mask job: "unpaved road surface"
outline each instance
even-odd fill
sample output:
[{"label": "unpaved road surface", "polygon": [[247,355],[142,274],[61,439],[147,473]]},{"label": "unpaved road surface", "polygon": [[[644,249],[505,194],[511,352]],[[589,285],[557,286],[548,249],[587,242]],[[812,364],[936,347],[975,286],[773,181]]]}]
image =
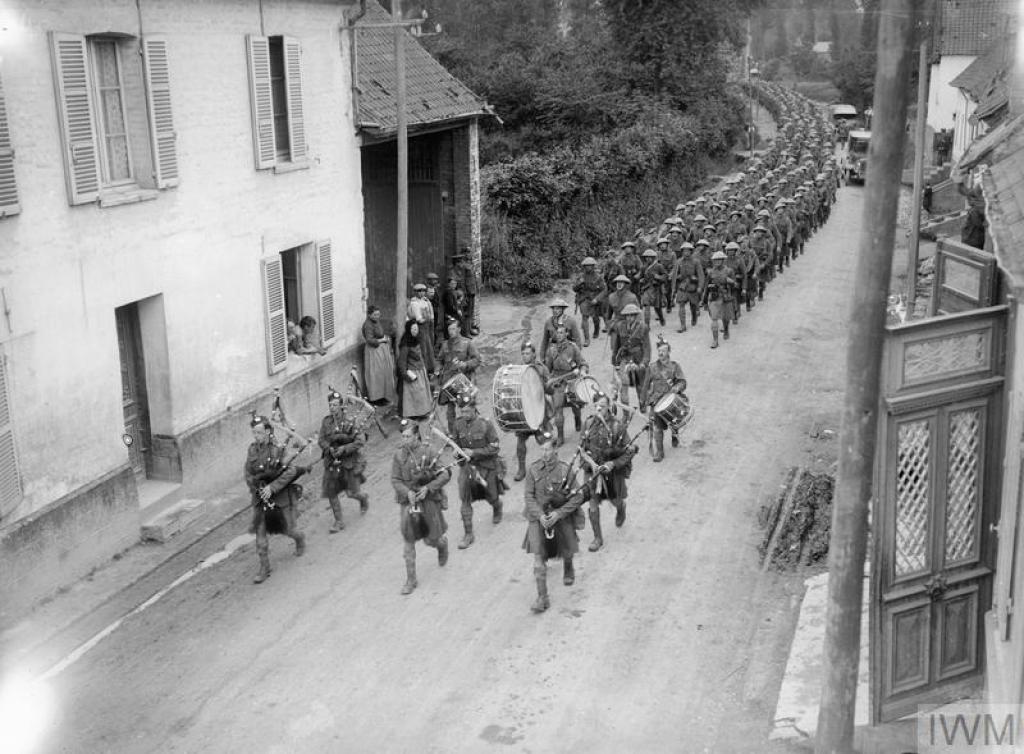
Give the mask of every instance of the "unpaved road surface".
[{"label": "unpaved road surface", "polygon": [[[409,597],[398,595],[404,576],[398,516],[388,478],[392,448],[378,438],[372,446],[369,484],[373,506],[364,518],[346,501],[347,530],[329,537],[326,504],[314,499],[301,519],[310,539],[306,557],[294,559],[290,540],[272,539],[273,577],[255,587],[256,556],[252,544],[187,582],[121,627],[51,683],[58,704],[42,750],[54,752],[762,752],[800,595],[790,578],[761,574],[756,552],[758,507],[777,495],[789,467],[828,468],[836,441],[810,437],[814,429],[838,427],[843,385],[848,292],[852,283],[862,190],[844,187],[828,224],[719,349],[712,351],[706,314],[696,330],[677,335],[674,318],[663,330],[688,378],[697,416],[661,465],[652,463],[644,441],[631,481],[628,521],[618,530],[605,512],[606,548],[589,554],[590,526],[583,532],[575,587],[562,587],[559,563],[549,569],[552,608],[540,616],[528,611],[535,594],[531,558],[523,552],[522,483],[506,495],[506,520],[495,528],[483,503],[477,503],[477,543],[465,552],[453,548],[448,567],[439,570],[433,550],[419,547],[419,588]],[[505,347],[517,350],[522,321],[530,321],[536,339],[545,307],[492,300],[482,319],[489,332],[505,331]],[[602,384],[611,376],[605,335],[584,351]],[[452,544],[462,535],[456,502],[448,512]],[[238,457],[223,461],[240,467],[248,439],[239,437]],[[503,453],[514,464],[514,438],[503,437]],[[561,455],[568,459],[577,434],[571,432]],[[478,381],[490,400],[490,370]]]}]

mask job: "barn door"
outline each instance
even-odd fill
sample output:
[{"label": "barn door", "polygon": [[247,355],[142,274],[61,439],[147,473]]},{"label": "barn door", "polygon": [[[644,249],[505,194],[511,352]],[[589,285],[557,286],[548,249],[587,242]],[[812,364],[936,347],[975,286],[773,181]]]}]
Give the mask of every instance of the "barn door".
[{"label": "barn door", "polygon": [[871,634],[872,715],[875,723],[892,720],[917,710],[919,704],[938,704],[964,697],[980,687],[984,663],[983,614],[989,609],[995,541],[989,526],[995,519],[999,490],[999,441],[1002,423],[1003,359],[1006,307],[992,307],[888,328],[886,341],[873,518]]}]

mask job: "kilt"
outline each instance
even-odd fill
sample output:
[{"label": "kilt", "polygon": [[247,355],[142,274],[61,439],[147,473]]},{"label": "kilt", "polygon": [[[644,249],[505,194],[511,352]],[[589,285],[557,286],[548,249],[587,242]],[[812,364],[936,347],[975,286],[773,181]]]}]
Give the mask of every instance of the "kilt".
[{"label": "kilt", "polygon": [[333,497],[342,492],[348,492],[354,494],[358,494],[365,479],[364,472],[367,463],[360,457],[352,468],[345,468],[337,464],[326,463],[322,477],[321,496],[325,498]]},{"label": "kilt", "polygon": [[543,532],[543,527],[539,521],[529,521],[522,548],[529,554],[541,554],[545,560],[552,558],[571,558],[574,554],[579,552],[579,540],[574,522],[577,517],[575,514],[558,521],[553,528],[555,533],[553,551],[547,549],[546,545],[548,541]]},{"label": "kilt", "polygon": [[678,287],[675,293],[675,301],[680,304],[687,303],[700,306],[700,293],[697,289],[691,290],[687,290],[682,287]]},{"label": "kilt", "polygon": [[499,487],[499,480],[504,474],[500,474],[498,469],[479,468],[475,467],[484,481],[484,489],[472,489],[477,486],[471,482],[469,464],[460,466],[458,482],[460,501],[464,503],[470,503],[478,499],[485,499],[492,504],[497,502],[502,491]]},{"label": "kilt", "polygon": [[[590,499],[598,502],[609,499],[624,499],[628,496],[627,481],[628,477],[631,472],[631,463],[622,469],[615,469],[604,475],[601,485],[595,489]],[[592,478],[592,474],[587,474],[588,481]]]},{"label": "kilt", "polygon": [[261,536],[268,534],[280,534],[289,535],[296,530],[297,514],[295,507],[289,499],[285,504],[275,504],[274,509],[264,509],[262,505],[252,504],[253,513],[249,533]]},{"label": "kilt", "polygon": [[731,300],[727,301],[720,299],[708,302],[709,313],[712,320],[732,320],[735,313],[735,302]]},{"label": "kilt", "polygon": [[404,504],[400,506],[400,532],[406,542],[415,543],[418,539],[423,539],[427,545],[436,547],[448,528],[441,506],[441,498],[435,499],[428,497],[419,503],[422,513],[418,514],[412,514],[410,505]]}]

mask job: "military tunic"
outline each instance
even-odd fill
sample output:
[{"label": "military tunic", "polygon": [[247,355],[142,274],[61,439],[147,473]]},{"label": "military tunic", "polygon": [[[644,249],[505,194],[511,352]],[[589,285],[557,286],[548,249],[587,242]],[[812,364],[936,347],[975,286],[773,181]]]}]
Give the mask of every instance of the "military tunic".
[{"label": "military tunic", "polygon": [[624,500],[628,493],[626,481],[632,472],[632,460],[635,450],[629,444],[627,425],[613,416],[605,420],[596,414],[589,417],[583,427],[580,445],[597,465],[607,464],[611,470],[602,473],[600,483],[593,481],[593,470],[588,470],[587,477],[591,482],[592,500]]},{"label": "military tunic", "polygon": [[318,437],[318,443],[321,449],[324,462],[324,470],[322,480],[322,497],[327,498],[334,497],[344,490],[351,495],[358,495],[365,478],[364,474],[366,463],[361,450],[367,440],[365,433],[358,432],[355,424],[342,413],[338,418],[333,414],[329,414],[323,418]]},{"label": "military tunic", "polygon": [[[291,464],[285,465],[285,447],[271,440],[265,443],[252,442],[248,448],[244,471],[245,481],[250,491],[253,514],[250,531],[256,534],[258,551],[265,552],[267,548],[267,533],[279,533],[298,538],[296,503],[301,496],[301,488],[293,484],[303,473],[299,467]],[[258,492],[264,487],[270,488],[271,496],[265,504]],[[280,518],[274,517],[268,522],[268,514],[273,508],[280,513]]]},{"label": "military tunic", "polygon": [[[571,492],[572,479],[567,479],[570,469],[567,463],[554,457],[549,461],[543,458],[533,463],[528,469],[524,484],[524,515],[528,522],[523,547],[528,553],[541,556],[545,560],[549,558],[570,558],[580,550],[577,530],[584,528],[584,518],[580,506],[586,496],[578,492],[570,495],[562,503],[561,498]],[[558,510],[560,518],[552,528],[554,532],[554,543],[551,550],[545,547],[546,536],[540,520],[542,515]]]},{"label": "military tunic", "polygon": [[[444,489],[452,474],[448,469],[436,470],[429,447],[421,444],[413,448],[401,447],[393,457],[391,475],[392,486],[396,494],[396,501],[400,506],[400,530],[405,540],[411,543],[423,538],[427,544],[436,547],[447,530],[447,525],[443,512],[447,505],[447,499]],[[414,513],[408,499],[409,491],[415,492],[424,487],[428,490],[426,496],[416,504],[420,512]]]},{"label": "military tunic", "polygon": [[[499,438],[493,423],[478,415],[472,418],[457,417],[453,430],[453,440],[471,456],[471,460],[461,466],[458,483],[460,498],[464,508],[481,497],[493,505],[498,502],[503,486],[504,465],[499,455]],[[480,489],[474,489],[474,469],[479,476],[484,486]]]}]

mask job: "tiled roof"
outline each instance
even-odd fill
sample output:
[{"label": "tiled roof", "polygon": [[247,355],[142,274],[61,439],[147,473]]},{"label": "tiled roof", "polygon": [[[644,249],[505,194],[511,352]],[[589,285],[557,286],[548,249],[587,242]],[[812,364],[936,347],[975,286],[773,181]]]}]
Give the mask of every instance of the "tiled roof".
[{"label": "tiled roof", "polygon": [[993,42],[988,48],[984,54],[977,58],[950,82],[950,86],[962,89],[975,103],[979,102],[989,93],[997,79],[1004,78],[1009,67],[1013,61],[1013,51],[1011,40],[1004,37]]},{"label": "tiled roof", "polygon": [[938,27],[940,36],[938,45],[934,52],[938,55],[981,55],[997,40],[1010,30],[1010,18],[1015,14],[1016,0],[943,0],[941,4],[941,21]]},{"label": "tiled roof", "polygon": [[959,163],[961,167],[971,168],[983,161],[990,166],[982,178],[989,232],[992,236],[999,266],[1009,274],[1014,289],[1019,295],[1024,289],[1024,114],[1001,125],[974,143]]},{"label": "tiled roof", "polygon": [[[360,23],[379,23],[391,21],[391,16],[374,0],[367,3],[367,13],[356,24],[356,60],[358,85],[358,128],[376,136],[389,136],[397,131],[394,33],[392,28],[359,28]],[[418,127],[488,114],[490,110],[486,103],[452,75],[426,51],[411,33],[406,36],[406,109],[408,126],[411,131]]]}]

